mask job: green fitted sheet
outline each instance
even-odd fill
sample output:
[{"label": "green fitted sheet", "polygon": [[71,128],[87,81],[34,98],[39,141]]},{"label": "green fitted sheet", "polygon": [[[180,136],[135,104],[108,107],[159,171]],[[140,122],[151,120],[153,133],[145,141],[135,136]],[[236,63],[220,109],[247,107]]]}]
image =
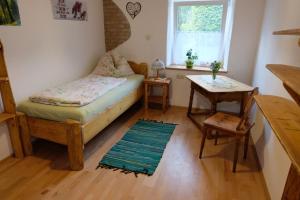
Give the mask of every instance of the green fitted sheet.
[{"label": "green fitted sheet", "polygon": [[117,103],[127,96],[135,89],[139,87],[143,82],[145,76],[136,74],[127,77],[127,81],[121,85],[111,90],[93,102],[85,106],[79,107],[67,107],[48,105],[31,102],[30,100],[25,101],[21,103],[17,106],[17,110],[26,114],[29,116],[34,117],[51,120],[58,121],[64,121],[68,119],[71,119],[79,121],[83,124],[92,119],[98,114]]}]

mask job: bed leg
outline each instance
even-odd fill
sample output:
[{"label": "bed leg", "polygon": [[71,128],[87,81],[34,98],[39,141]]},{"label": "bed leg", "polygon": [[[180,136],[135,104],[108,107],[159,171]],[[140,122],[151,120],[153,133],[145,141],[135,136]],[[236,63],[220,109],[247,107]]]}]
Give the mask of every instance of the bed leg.
[{"label": "bed leg", "polygon": [[83,140],[81,130],[81,126],[79,122],[72,120],[67,120],[67,123],[69,127],[68,129],[67,138],[68,153],[69,157],[70,167],[71,169],[77,171],[82,170],[84,166],[83,153]]},{"label": "bed leg", "polygon": [[23,113],[19,113],[18,111],[17,116],[19,124],[19,127],[20,135],[23,147],[25,156],[29,156],[32,155],[32,148],[31,137],[27,121],[26,115]]}]

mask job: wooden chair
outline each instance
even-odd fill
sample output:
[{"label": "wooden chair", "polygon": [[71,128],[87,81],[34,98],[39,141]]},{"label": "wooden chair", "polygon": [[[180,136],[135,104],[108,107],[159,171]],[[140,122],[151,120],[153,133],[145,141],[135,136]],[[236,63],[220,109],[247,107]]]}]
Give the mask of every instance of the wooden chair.
[{"label": "wooden chair", "polygon": [[203,135],[201,143],[199,159],[200,158],[201,160],[207,134],[208,132],[214,130],[216,131],[215,144],[216,146],[219,132],[222,132],[223,134],[235,137],[235,150],[234,155],[233,172],[236,172],[236,166],[238,158],[238,154],[241,138],[245,136],[244,149],[244,159],[246,159],[247,155],[249,141],[250,135],[250,131],[254,124],[250,124],[249,119],[249,113],[254,102],[254,96],[258,94],[258,88],[255,88],[251,93],[248,98],[247,102],[245,106],[243,115],[240,117],[233,115],[219,112],[208,118],[204,121],[203,130],[202,129]]}]

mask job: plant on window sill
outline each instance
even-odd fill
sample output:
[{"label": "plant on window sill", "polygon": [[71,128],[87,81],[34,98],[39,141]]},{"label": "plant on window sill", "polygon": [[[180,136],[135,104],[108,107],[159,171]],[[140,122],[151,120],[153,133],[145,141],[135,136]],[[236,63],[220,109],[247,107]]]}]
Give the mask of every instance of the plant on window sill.
[{"label": "plant on window sill", "polygon": [[193,55],[192,49],[191,49],[187,51],[186,56],[187,56],[186,65],[187,68],[192,68],[194,64],[194,60],[197,60],[198,58],[198,56],[197,55]]}]

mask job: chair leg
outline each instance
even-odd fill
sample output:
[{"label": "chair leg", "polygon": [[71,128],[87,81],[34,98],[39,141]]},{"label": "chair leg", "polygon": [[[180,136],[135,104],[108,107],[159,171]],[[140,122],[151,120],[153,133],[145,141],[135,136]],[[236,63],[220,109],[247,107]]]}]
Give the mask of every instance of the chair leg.
[{"label": "chair leg", "polygon": [[231,171],[236,172],[236,167],[238,159],[238,155],[240,143],[240,138],[236,138],[235,148],[234,157],[233,166],[233,170]]},{"label": "chair leg", "polygon": [[205,142],[207,135],[208,129],[205,127],[204,126],[202,131],[203,133],[200,149],[199,157],[201,160],[203,151],[205,143]]},{"label": "chair leg", "polygon": [[250,132],[249,132],[245,135],[244,148],[244,154],[243,158],[246,159],[247,159],[248,149],[250,136]]},{"label": "chair leg", "polygon": [[218,141],[219,133],[220,132],[216,131],[215,136],[215,141],[214,145],[217,145]]}]

